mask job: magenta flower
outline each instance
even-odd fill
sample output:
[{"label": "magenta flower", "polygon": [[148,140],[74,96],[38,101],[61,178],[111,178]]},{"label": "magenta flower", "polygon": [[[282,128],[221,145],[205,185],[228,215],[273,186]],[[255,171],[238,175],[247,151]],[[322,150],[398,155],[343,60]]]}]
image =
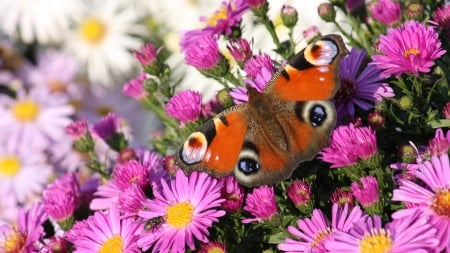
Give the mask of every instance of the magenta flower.
[{"label": "magenta flower", "polygon": [[226,246],[224,243],[216,242],[207,242],[209,243],[202,244],[200,249],[199,249],[198,253],[226,253]]},{"label": "magenta flower", "polygon": [[275,199],[274,188],[271,186],[259,186],[261,187],[254,188],[252,192],[247,195],[244,208],[243,209],[255,217],[253,218],[246,218],[242,220],[242,223],[247,224],[245,223],[269,221],[273,217],[278,214],[278,209],[277,204]]},{"label": "magenta flower", "polygon": [[403,73],[418,75],[420,73],[426,73],[430,72],[430,68],[434,65],[434,61],[446,53],[446,50],[441,49],[441,43],[438,38],[438,34],[434,31],[432,27],[427,27],[423,24],[416,21],[408,21],[399,27],[388,29],[387,35],[380,35],[379,50],[382,54],[372,56],[372,64],[383,71],[380,76],[385,77],[392,75],[400,76]]},{"label": "magenta flower", "polygon": [[344,121],[353,118],[355,113],[355,108],[358,107],[366,111],[367,111],[373,108],[373,103],[383,100],[386,97],[393,97],[394,95],[392,88],[380,78],[381,71],[372,65],[368,65],[361,71],[361,67],[366,56],[366,51],[353,48],[352,49],[349,54],[342,59],[340,63],[339,75],[340,87],[334,97],[336,108],[340,121]]},{"label": "magenta flower", "polygon": [[235,60],[238,64],[245,64],[247,60],[251,58],[252,54],[252,52],[248,40],[241,38],[239,39],[233,39],[228,42],[227,48],[230,52],[231,55]]},{"label": "magenta flower", "polygon": [[293,180],[289,186],[286,190],[286,192],[289,198],[294,204],[296,207],[307,206],[310,204],[311,196],[311,188],[303,179],[302,181],[298,180]]},{"label": "magenta flower", "polygon": [[236,87],[232,89],[229,94],[232,98],[235,105],[236,103],[236,105],[248,102],[248,96],[247,92],[248,92],[246,87]]},{"label": "magenta flower", "polygon": [[326,242],[325,245],[327,252],[342,253],[379,252],[399,253],[408,252],[427,252],[437,246],[438,240],[435,236],[436,230],[431,227],[428,217],[419,215],[418,213],[411,213],[411,215],[401,219],[397,219],[387,224],[383,227],[381,220],[379,216],[368,216],[355,223],[349,231],[339,231],[335,232],[333,239]]},{"label": "magenta flower", "polygon": [[201,115],[202,105],[202,97],[199,92],[190,90],[180,92],[171,98],[166,105],[166,110],[168,115],[173,118],[178,119],[181,123],[185,123],[194,121],[198,119]]},{"label": "magenta flower", "polygon": [[49,216],[59,222],[64,222],[71,218],[74,212],[81,202],[81,192],[79,183],[77,178],[74,173],[69,173],[57,179],[53,182],[47,186],[43,193],[43,202],[45,210]]},{"label": "magenta flower", "polygon": [[370,10],[374,19],[375,19],[383,24],[387,26],[393,26],[398,23],[399,23],[402,15],[402,11],[401,9],[400,2],[395,0],[377,0]]},{"label": "magenta flower", "polygon": [[88,135],[88,126],[86,118],[81,120],[75,121],[71,123],[65,128],[66,132],[68,135],[76,140],[86,136],[87,133]]},{"label": "magenta flower", "polygon": [[93,127],[92,130],[95,135],[106,141],[111,138],[116,134],[119,132],[120,128],[121,120],[120,116],[117,113],[111,112],[105,116],[100,119]]},{"label": "magenta flower", "polygon": [[378,149],[375,132],[369,127],[355,127],[352,123],[348,126],[340,126],[334,130],[331,136],[330,145],[322,150],[319,154],[321,159],[326,162],[331,163],[331,168],[337,168],[356,164],[361,159],[367,159],[376,154]]},{"label": "magenta flower", "polygon": [[200,20],[206,23],[205,27],[201,29],[188,31],[183,34],[181,39],[180,44],[182,51],[185,51],[190,45],[196,41],[201,37],[206,36],[231,35],[234,28],[239,27],[242,17],[242,16],[249,8],[248,4],[243,0],[228,0],[228,2],[223,1],[221,8],[214,13],[211,17],[201,17]]},{"label": "magenta flower", "polygon": [[450,132],[447,132],[447,136],[445,136],[443,130],[439,128],[439,129],[436,130],[435,137],[429,141],[429,143],[427,149],[431,154],[431,155],[435,155],[438,156],[447,153],[450,149],[450,141],[448,137],[450,137]]},{"label": "magenta flower", "polygon": [[262,6],[267,3],[267,0],[245,0],[245,1],[249,6],[251,8],[258,8]]},{"label": "magenta flower", "polygon": [[450,119],[450,101],[449,103],[448,101],[442,109],[442,115],[443,115],[445,119]]},{"label": "magenta flower", "polygon": [[221,195],[224,200],[225,198],[225,200],[222,204],[222,209],[223,209],[228,212],[235,213],[233,212],[237,212],[242,209],[241,208],[243,203],[244,197],[244,191],[243,187],[239,184],[234,176],[230,175],[222,179],[223,181],[223,187],[221,191]]},{"label": "magenta flower", "polygon": [[157,61],[157,57],[159,52],[155,48],[152,44],[144,44],[140,49],[140,51],[134,51],[133,53],[135,57],[140,63],[143,66],[148,66],[152,64]]},{"label": "magenta flower", "polygon": [[141,231],[141,226],[133,218],[122,218],[117,207],[114,206],[106,211],[97,211],[83,224],[84,226],[75,228],[77,236],[70,236],[71,241],[74,245],[74,253],[91,252],[110,252],[113,250],[121,249],[121,252],[137,253],[141,252],[136,243],[137,240]]},{"label": "magenta flower", "polygon": [[147,75],[145,72],[141,72],[137,77],[126,82],[123,88],[123,93],[139,101],[146,97],[149,93],[144,89],[143,84],[147,79]]},{"label": "magenta flower", "polygon": [[380,194],[377,181],[375,177],[371,176],[368,176],[360,178],[360,185],[357,181],[352,183],[350,188],[353,195],[360,204],[364,207],[369,207],[373,206],[377,203],[378,203],[380,198]]},{"label": "magenta flower", "polygon": [[294,239],[286,238],[284,242],[278,245],[278,249],[279,249],[285,252],[325,252],[325,245],[327,241],[332,240],[334,234],[338,231],[346,232],[350,230],[354,225],[356,223],[365,217],[365,215],[358,206],[354,207],[350,212],[347,205],[341,207],[337,204],[333,204],[332,211],[331,224],[328,220],[323,212],[318,209],[314,209],[311,218],[299,219],[297,223],[298,228],[291,226],[288,227],[288,232],[296,238]]},{"label": "magenta flower", "polygon": [[348,205],[348,206],[350,209],[354,207],[355,203],[354,202],[354,198],[350,190],[344,190],[340,188],[337,188],[332,194],[330,198],[331,203],[335,204],[339,204],[339,206],[341,206]]},{"label": "magenta flower", "polygon": [[450,201],[450,166],[448,154],[443,154],[439,156],[432,156],[430,161],[426,161],[419,164],[419,168],[416,172],[416,177],[419,181],[413,181],[404,179],[399,182],[399,188],[394,190],[392,200],[404,202],[408,208],[399,210],[391,216],[395,219],[409,217],[418,211],[422,217],[429,217],[429,223],[438,230],[435,237],[439,242],[437,252],[444,250],[450,251]]},{"label": "magenta flower", "polygon": [[264,53],[264,54],[257,55],[249,59],[246,63],[244,67],[244,71],[246,72],[247,76],[245,83],[251,87],[256,89],[258,92],[262,92],[267,84],[271,79],[276,70],[275,66],[272,60],[268,54]]},{"label": "magenta flower", "polygon": [[0,226],[0,246],[1,252],[37,252],[39,241],[43,239],[44,233],[43,223],[47,218],[47,214],[45,213],[43,205],[39,204],[34,205],[28,210],[21,209],[20,208],[16,226],[4,225]]},{"label": "magenta flower", "polygon": [[149,186],[150,173],[147,167],[135,160],[131,160],[124,164],[120,164],[114,168],[111,178],[119,190],[124,190],[129,187],[135,184],[144,189]]},{"label": "magenta flower", "polygon": [[225,215],[225,211],[218,209],[223,201],[220,192],[222,185],[218,180],[211,177],[205,173],[194,171],[188,177],[180,169],[171,181],[169,186],[165,181],[161,181],[162,187],[161,192],[157,191],[154,192],[155,198],[147,200],[143,205],[147,208],[139,212],[139,216],[146,220],[154,219],[159,217],[163,220],[157,229],[152,229],[146,230],[141,234],[137,244],[145,251],[152,247],[152,252],[185,252],[186,244],[191,250],[195,249],[194,238],[202,242],[208,242],[208,230],[212,225],[213,222],[217,222],[219,217]]},{"label": "magenta flower", "polygon": [[197,68],[201,70],[209,70],[214,68],[218,65],[222,58],[222,56],[219,50],[217,39],[212,36],[203,36],[196,41],[191,44],[185,51],[185,59],[186,63]]},{"label": "magenta flower", "polygon": [[121,212],[123,212],[127,217],[130,216],[137,216],[138,212],[144,209],[144,207],[143,203],[146,199],[145,193],[143,192],[142,188],[135,184],[134,184],[122,191],[119,196],[118,203],[117,205]]}]

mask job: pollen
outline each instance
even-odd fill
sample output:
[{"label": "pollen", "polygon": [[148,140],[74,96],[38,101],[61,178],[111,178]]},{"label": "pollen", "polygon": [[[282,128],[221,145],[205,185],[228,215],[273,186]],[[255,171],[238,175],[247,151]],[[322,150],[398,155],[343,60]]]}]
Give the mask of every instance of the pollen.
[{"label": "pollen", "polygon": [[88,42],[92,44],[96,44],[100,42],[104,39],[107,30],[105,24],[100,20],[96,18],[92,17],[91,18],[87,18],[80,26],[79,31],[81,36]]},{"label": "pollen", "polygon": [[367,234],[360,240],[359,245],[359,252],[364,253],[383,253],[390,252],[393,243],[391,238],[390,233],[383,229],[374,229],[368,234]]},{"label": "pollen", "polygon": [[114,236],[105,241],[101,247],[99,251],[99,253],[120,253],[124,252],[123,249],[123,244],[122,239],[120,235],[114,235]]},{"label": "pollen", "polygon": [[330,235],[333,231],[331,228],[327,228],[320,231],[320,232],[316,234],[313,243],[312,241],[312,246],[315,247],[319,246],[322,241]]},{"label": "pollen", "polygon": [[191,203],[187,202],[183,202],[170,206],[166,207],[167,215],[167,223],[172,226],[176,228],[184,228],[191,223],[193,215],[194,208]]},{"label": "pollen", "polygon": [[417,48],[411,48],[407,50],[406,50],[403,54],[405,58],[409,58],[410,55],[417,55],[421,53],[421,51]]},{"label": "pollen", "polygon": [[5,239],[6,239],[3,243],[3,244],[4,245],[0,244],[0,248],[4,248],[4,252],[22,252],[23,248],[25,245],[26,239],[25,235],[22,234],[17,231],[13,230],[11,230],[7,235]]},{"label": "pollen", "polygon": [[215,27],[221,20],[226,20],[228,15],[227,8],[227,6],[223,6],[210,17],[206,20],[207,25],[211,27]]},{"label": "pollen", "polygon": [[8,157],[4,157],[0,158],[0,175],[4,176],[5,177],[12,177],[16,175],[19,171],[21,167],[21,165],[20,161],[17,157],[13,156],[6,156]]},{"label": "pollen", "polygon": [[16,119],[22,122],[30,122],[34,121],[37,117],[39,113],[40,108],[38,104],[30,100],[23,100],[25,101],[20,101],[16,103],[16,104],[12,106],[12,112]]},{"label": "pollen", "polygon": [[443,216],[450,217],[450,194],[449,189],[442,189],[437,192],[433,201],[432,208],[434,210],[436,214]]}]

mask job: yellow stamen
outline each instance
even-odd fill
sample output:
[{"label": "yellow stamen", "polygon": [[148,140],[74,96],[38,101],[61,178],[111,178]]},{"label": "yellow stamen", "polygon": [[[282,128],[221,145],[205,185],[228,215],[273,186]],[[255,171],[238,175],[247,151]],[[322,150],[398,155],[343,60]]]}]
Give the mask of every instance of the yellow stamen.
[{"label": "yellow stamen", "polygon": [[35,120],[39,113],[40,108],[39,105],[34,102],[30,100],[25,100],[17,102],[15,105],[12,106],[12,111],[17,120],[21,121],[22,122],[30,122]]},{"label": "yellow stamen", "polygon": [[122,253],[123,251],[123,244],[122,239],[120,235],[114,235],[114,236],[105,241],[99,251],[99,253]]},{"label": "yellow stamen", "polygon": [[15,176],[18,172],[20,170],[21,166],[20,160],[16,157],[12,156],[6,156],[8,157],[4,157],[0,158],[0,175],[6,177],[11,177]]},{"label": "yellow stamen", "polygon": [[193,213],[194,207],[188,202],[183,202],[170,206],[166,207],[167,215],[167,223],[176,228],[183,228],[187,226],[192,220]]},{"label": "yellow stamen", "polygon": [[223,249],[219,247],[213,247],[207,250],[209,251],[206,252],[211,253],[225,253]]},{"label": "yellow stamen", "polygon": [[48,85],[49,85],[49,88],[52,93],[61,93],[66,91],[67,89],[67,84],[58,80],[51,80]]},{"label": "yellow stamen", "polygon": [[404,55],[405,58],[407,58],[411,55],[416,55],[420,54],[420,50],[416,48],[411,48],[407,50],[406,50],[403,55]]},{"label": "yellow stamen", "polygon": [[362,253],[385,253],[390,252],[393,243],[391,238],[390,233],[383,229],[379,229],[381,230],[372,230],[370,234],[366,234],[363,238],[359,243],[359,252]]},{"label": "yellow stamen", "polygon": [[22,252],[24,245],[25,247],[26,236],[22,234],[17,231],[13,230],[12,230],[7,234],[6,239],[0,247],[4,248],[4,253],[9,253]]},{"label": "yellow stamen", "polygon": [[87,18],[80,26],[79,31],[82,37],[87,41],[93,44],[96,44],[102,41],[105,36],[107,30],[105,24],[100,20],[94,17],[90,17],[92,18]]},{"label": "yellow stamen", "polygon": [[314,240],[312,244],[313,247],[318,247],[321,242],[321,241],[330,235],[333,231],[331,228],[327,228],[320,231],[320,232],[316,234]]},{"label": "yellow stamen", "polygon": [[450,193],[449,189],[445,189],[441,190],[438,190],[433,201],[432,207],[435,212],[439,215],[443,216],[450,217]]}]

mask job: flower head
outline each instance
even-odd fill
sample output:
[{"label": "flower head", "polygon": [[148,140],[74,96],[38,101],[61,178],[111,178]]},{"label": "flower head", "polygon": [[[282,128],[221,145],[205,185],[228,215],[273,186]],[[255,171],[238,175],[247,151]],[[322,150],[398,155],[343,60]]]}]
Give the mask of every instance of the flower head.
[{"label": "flower head", "polygon": [[157,61],[158,51],[153,45],[148,43],[141,46],[140,51],[135,50],[133,53],[135,57],[139,62],[142,66],[146,67],[151,65]]},{"label": "flower head", "polygon": [[343,58],[340,63],[339,73],[340,87],[334,97],[334,100],[337,108],[338,116],[341,121],[346,120],[353,117],[355,113],[355,108],[358,107],[366,111],[373,108],[373,103],[381,100],[386,97],[394,97],[393,90],[380,77],[380,71],[374,65],[367,65],[361,72],[360,70],[366,56],[366,51],[353,48],[352,49],[349,54]]},{"label": "flower head", "polygon": [[146,209],[139,212],[139,216],[146,220],[163,217],[163,222],[159,226],[157,230],[146,230],[141,235],[137,243],[141,247],[146,250],[152,247],[152,251],[157,252],[184,252],[186,245],[191,249],[195,248],[194,241],[194,237],[203,242],[207,242],[208,228],[222,216],[226,213],[222,210],[218,210],[223,200],[220,196],[221,183],[217,180],[204,173],[194,171],[188,177],[182,171],[178,171],[175,176],[171,181],[169,186],[165,181],[161,181],[162,187],[161,192],[155,191],[155,199],[148,199],[144,204]]},{"label": "flower head", "polygon": [[326,162],[331,163],[331,168],[335,168],[353,165],[357,163],[359,159],[367,159],[375,155],[378,149],[375,132],[369,127],[355,127],[352,123],[348,126],[340,126],[333,131],[331,138],[330,145],[322,150],[319,154],[321,155],[321,159]]},{"label": "flower head", "polygon": [[145,72],[141,72],[138,76],[126,82],[123,88],[123,92],[127,95],[139,101],[146,97],[148,93],[144,88],[143,84],[147,79],[147,75]]},{"label": "flower head", "polygon": [[230,212],[236,212],[240,210],[242,206],[244,198],[244,191],[243,187],[239,184],[234,176],[230,175],[221,180],[223,180],[224,181],[222,190],[221,191],[222,198],[226,200],[222,203],[222,207],[225,211]]},{"label": "flower head", "polygon": [[136,243],[141,229],[138,222],[131,218],[122,218],[117,207],[114,206],[105,211],[96,211],[84,224],[84,226],[76,228],[77,236],[70,237],[75,249],[75,252],[99,252],[103,253],[110,252],[123,252],[138,253],[140,251]]},{"label": "flower head", "polygon": [[273,217],[278,214],[278,209],[277,204],[275,199],[274,188],[270,186],[261,186],[257,188],[254,188],[252,192],[247,195],[244,208],[243,209],[248,212],[254,216],[254,218],[246,218],[242,220],[242,223],[248,223],[258,221],[256,222],[269,221]]},{"label": "flower head", "polygon": [[198,252],[199,253],[226,253],[226,245],[222,243],[218,242],[209,242],[201,245],[201,247]]},{"label": "flower head", "polygon": [[236,103],[236,105],[248,102],[248,95],[247,93],[248,91],[246,87],[236,87],[232,89],[229,94],[232,98],[235,105]]},{"label": "flower head", "polygon": [[237,63],[241,65],[245,64],[247,60],[251,58],[252,54],[252,52],[248,40],[241,38],[239,39],[233,39],[228,42],[227,48],[230,52],[231,56],[234,58]]},{"label": "flower head", "polygon": [[354,200],[354,198],[350,190],[346,190],[339,188],[337,188],[332,194],[330,198],[330,201],[334,204],[339,204],[340,206],[349,205],[347,206],[351,209],[355,205]]},{"label": "flower head", "polygon": [[396,201],[401,201],[405,203],[408,208],[399,210],[392,215],[394,219],[409,217],[416,212],[419,212],[422,217],[429,217],[428,223],[437,229],[436,237],[439,241],[438,252],[445,249],[450,250],[450,187],[449,183],[450,179],[450,164],[448,154],[443,154],[438,156],[433,155],[430,161],[425,161],[419,164],[419,167],[415,174],[418,182],[405,179],[400,180],[399,184],[399,188],[394,190],[392,199]]},{"label": "flower head", "polygon": [[379,50],[382,54],[372,56],[372,64],[383,71],[380,76],[385,77],[392,75],[400,76],[403,73],[418,75],[420,73],[426,73],[430,72],[430,68],[434,65],[434,61],[447,52],[441,48],[441,43],[438,38],[438,34],[434,31],[432,27],[428,27],[423,24],[416,21],[408,21],[396,28],[390,28],[386,35],[380,35]]},{"label": "flower head", "polygon": [[166,110],[169,116],[179,120],[183,123],[191,122],[197,120],[201,116],[202,104],[202,97],[199,92],[190,90],[186,90],[181,92],[170,98],[166,106]]},{"label": "flower head", "polygon": [[436,230],[431,227],[426,216],[421,216],[417,213],[411,213],[412,215],[401,219],[395,220],[387,224],[383,227],[380,217],[376,215],[372,217],[370,216],[365,217],[355,224],[348,232],[338,231],[334,234],[333,239],[324,244],[328,252],[344,253],[353,252],[389,252],[393,253],[410,252],[421,249],[424,253],[437,246],[438,241],[435,237]]},{"label": "flower head", "polygon": [[399,23],[402,15],[402,11],[401,9],[400,2],[395,0],[378,0],[370,9],[370,11],[373,17],[378,21],[387,26],[393,26],[398,23]]},{"label": "flower head", "polygon": [[311,199],[311,186],[307,184],[303,179],[303,181],[297,180],[293,180],[287,189],[286,189],[289,199],[293,202],[295,206],[301,210],[306,207],[306,210],[310,212],[311,210],[312,209],[307,208],[312,206]]},{"label": "flower head", "polygon": [[325,243],[333,238],[333,234],[339,231],[346,232],[352,228],[354,224],[364,218],[364,214],[358,206],[354,207],[350,212],[347,205],[342,207],[337,204],[333,204],[332,211],[331,224],[328,220],[323,212],[318,209],[314,209],[311,218],[299,219],[297,223],[298,228],[291,226],[288,227],[288,232],[293,235],[296,239],[286,238],[284,242],[278,245],[279,249],[286,252],[325,252]]},{"label": "flower head", "polygon": [[247,76],[245,83],[251,87],[256,89],[258,92],[262,92],[267,84],[269,82],[276,70],[275,66],[272,60],[268,54],[264,53],[265,54],[260,54],[253,57],[249,59],[246,63],[244,67],[244,71],[246,72]]},{"label": "flower head", "polygon": [[380,198],[380,192],[378,187],[378,183],[375,177],[371,176],[368,176],[360,178],[360,185],[357,181],[352,183],[350,188],[353,195],[360,204],[364,207],[371,207],[375,205],[379,202]]}]

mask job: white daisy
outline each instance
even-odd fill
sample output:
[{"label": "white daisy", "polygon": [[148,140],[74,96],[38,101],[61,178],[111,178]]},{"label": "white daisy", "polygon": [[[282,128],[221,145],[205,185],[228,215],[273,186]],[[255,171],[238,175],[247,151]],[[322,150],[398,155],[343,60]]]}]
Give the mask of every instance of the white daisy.
[{"label": "white daisy", "polygon": [[143,12],[135,8],[126,0],[110,0],[108,1],[96,0],[91,1],[86,1],[86,7],[81,18],[77,20],[75,27],[68,35],[65,45],[67,50],[79,59],[81,66],[84,66],[89,80],[95,83],[101,83],[107,85],[111,84],[112,80],[126,80],[133,69],[138,67],[138,62],[134,58],[131,51],[137,49],[144,43],[138,36],[142,36],[146,34],[147,30],[143,23]]},{"label": "white daisy", "polygon": [[9,36],[14,37],[18,35],[24,42],[29,43],[36,41],[41,44],[55,43],[60,42],[67,31],[72,21],[79,15],[82,8],[82,3],[78,0],[66,0],[62,1],[58,0],[0,0],[0,10],[2,10],[0,17],[0,26]]},{"label": "white daisy", "polygon": [[11,149],[23,147],[34,149],[43,149],[48,148],[51,143],[60,139],[65,133],[64,127],[68,125],[71,121],[70,117],[72,116],[75,110],[68,102],[67,97],[49,93],[47,89],[34,88],[28,94],[23,90],[19,90],[15,99],[4,95],[0,96],[0,115],[2,115],[2,120],[0,120],[0,146],[6,146]]},{"label": "white daisy", "polygon": [[0,150],[0,196],[7,194],[14,196],[15,199],[22,204],[34,201],[40,194],[48,181],[52,175],[52,168],[46,161],[46,156],[41,152],[31,149],[25,149],[17,152],[8,150],[2,147]]}]

